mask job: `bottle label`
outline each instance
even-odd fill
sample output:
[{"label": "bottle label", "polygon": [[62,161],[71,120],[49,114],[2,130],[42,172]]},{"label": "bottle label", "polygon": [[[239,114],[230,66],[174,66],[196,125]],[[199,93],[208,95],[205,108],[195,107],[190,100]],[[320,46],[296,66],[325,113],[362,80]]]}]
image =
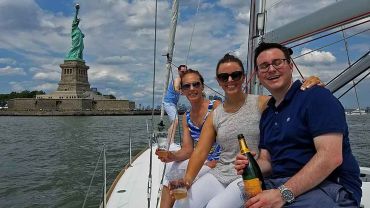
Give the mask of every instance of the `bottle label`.
[{"label": "bottle label", "polygon": [[248,198],[251,198],[262,192],[261,183],[259,179],[257,178],[253,178],[255,179],[244,180],[244,187],[246,194],[247,192]]}]

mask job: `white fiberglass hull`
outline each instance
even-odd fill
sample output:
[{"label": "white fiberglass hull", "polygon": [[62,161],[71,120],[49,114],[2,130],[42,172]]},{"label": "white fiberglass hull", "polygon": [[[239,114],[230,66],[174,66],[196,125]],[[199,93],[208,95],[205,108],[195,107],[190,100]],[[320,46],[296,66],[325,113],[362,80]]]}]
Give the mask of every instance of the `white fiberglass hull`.
[{"label": "white fiberglass hull", "polygon": [[[107,195],[107,208],[142,208],[149,207],[148,204],[147,192],[148,188],[149,164],[150,158],[150,148],[148,148],[142,152],[136,157],[131,166],[126,166],[117,177],[115,181],[109,191]],[[158,192],[160,185],[161,180],[164,167],[164,163],[161,162],[154,153],[157,147],[158,146],[154,145],[152,151],[152,190],[150,203],[150,207],[156,207],[157,202]],[[175,149],[180,147],[176,145]],[[158,206],[159,208],[159,201]]]}]

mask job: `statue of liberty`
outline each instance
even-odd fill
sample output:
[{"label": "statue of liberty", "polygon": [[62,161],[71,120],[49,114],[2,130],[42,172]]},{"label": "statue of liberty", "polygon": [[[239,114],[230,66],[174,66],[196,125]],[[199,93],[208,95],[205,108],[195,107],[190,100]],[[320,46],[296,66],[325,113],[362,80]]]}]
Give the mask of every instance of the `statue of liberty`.
[{"label": "statue of liberty", "polygon": [[79,4],[77,4],[75,5],[76,11],[75,16],[73,21],[72,24],[71,39],[72,37],[72,45],[69,52],[68,53],[65,58],[65,60],[72,60],[83,61],[84,63],[83,57],[83,53],[84,45],[83,41],[84,35],[81,31],[79,27],[78,27],[80,20],[77,16],[78,16],[78,12],[80,7]]}]

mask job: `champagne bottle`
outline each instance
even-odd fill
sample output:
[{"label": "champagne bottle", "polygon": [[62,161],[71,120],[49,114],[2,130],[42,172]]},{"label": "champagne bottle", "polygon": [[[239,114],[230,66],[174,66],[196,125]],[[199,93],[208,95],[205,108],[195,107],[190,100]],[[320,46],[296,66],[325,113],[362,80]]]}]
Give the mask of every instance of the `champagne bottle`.
[{"label": "champagne bottle", "polygon": [[241,154],[242,154],[248,158],[249,162],[249,164],[244,168],[242,177],[244,182],[244,187],[245,191],[249,198],[253,197],[260,193],[265,187],[262,174],[260,169],[256,161],[250,152],[250,151],[247,145],[244,137],[243,134],[238,134],[238,138],[240,149]]}]

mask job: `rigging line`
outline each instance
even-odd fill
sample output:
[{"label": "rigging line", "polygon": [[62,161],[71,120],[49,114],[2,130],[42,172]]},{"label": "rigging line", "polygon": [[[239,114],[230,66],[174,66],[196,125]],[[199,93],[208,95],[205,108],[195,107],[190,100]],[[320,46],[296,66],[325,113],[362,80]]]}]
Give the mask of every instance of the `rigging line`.
[{"label": "rigging line", "polygon": [[[208,85],[204,83],[204,87],[205,86],[210,89],[210,90],[223,97],[226,97],[224,95],[219,92],[215,90],[211,87]],[[177,66],[175,64],[171,63],[171,65],[175,66],[177,69]]]},{"label": "rigging line", "polygon": [[154,127],[154,107],[155,89],[155,84],[156,66],[156,56],[157,38],[157,8],[158,0],[156,0],[155,3],[155,19],[154,36],[154,47],[153,64],[153,75],[152,92],[152,117],[151,115],[152,121],[152,127]]},{"label": "rigging line", "polygon": [[[118,169],[118,167],[124,167],[127,163],[124,158],[123,156],[122,159],[119,164],[123,164],[121,165],[116,167],[111,171],[110,172],[112,173],[108,173],[110,174],[106,177],[109,179],[109,178],[113,178],[113,174],[115,174],[115,173]],[[131,134],[132,124],[130,124],[129,137],[129,141],[131,138]],[[129,163],[131,167],[132,165],[131,160],[129,160]],[[131,154],[128,155],[131,157]]]},{"label": "rigging line", "polygon": [[[215,90],[211,87],[208,85],[204,83],[204,87],[205,86],[211,90],[212,91],[223,97],[225,96],[219,92]],[[171,66],[172,64],[175,68],[179,67],[175,65],[176,64],[171,63]]]},{"label": "rigging line", "polygon": [[297,70],[302,79],[305,80],[304,76],[303,75],[296,64],[294,60],[291,58],[291,60],[293,64]]},{"label": "rigging line", "polygon": [[358,23],[354,25],[347,27],[343,29],[332,32],[325,35],[323,35],[319,37],[309,40],[306,41],[295,45],[290,47],[290,48],[294,48],[301,45],[317,40],[323,38],[334,34],[343,31],[341,30],[346,30],[352,28],[366,23],[370,21],[370,19],[368,20],[367,20],[363,22]]},{"label": "rigging line", "polygon": [[204,87],[205,86],[212,91],[219,95],[223,97],[226,97],[224,95],[219,92],[215,90],[211,87],[208,85],[204,83]]},{"label": "rigging line", "polygon": [[368,76],[369,76],[370,72],[368,73],[357,82],[348,89],[337,98],[339,99],[345,95],[347,93],[354,87],[356,86]]},{"label": "rigging line", "polygon": [[247,81],[246,79],[245,93],[248,94],[248,89],[247,89],[249,84],[250,84],[252,80],[255,76],[257,72],[256,70],[253,70],[251,74],[251,75]]},{"label": "rigging line", "polygon": [[[348,50],[348,42],[346,38],[344,30],[342,30],[342,35],[344,40],[344,44],[346,51],[348,66],[352,65],[351,64],[351,63]],[[360,104],[359,102],[357,90],[355,86],[355,82],[353,78],[352,82],[355,93],[358,109],[360,109]],[[360,113],[361,115],[361,112]]]},{"label": "rigging line", "polygon": [[[216,93],[217,94],[218,94],[223,97],[225,96],[219,92],[215,90],[211,87],[208,85],[204,83],[204,86],[208,88],[212,91]],[[174,66],[177,66],[173,64],[171,64]]]},{"label": "rigging line", "polygon": [[[322,49],[335,44],[340,42],[344,40],[344,39],[340,39],[331,43],[315,49],[308,52],[295,57],[292,59],[297,59],[301,57],[314,52]],[[364,30],[349,36],[345,39],[348,39],[351,38],[362,33],[366,32],[370,30],[370,28]]]},{"label": "rigging line", "polygon": [[271,9],[281,3],[283,0],[279,0],[281,1],[278,1],[274,3],[268,8],[265,9],[266,11]]},{"label": "rigging line", "polygon": [[83,208],[85,207],[85,204],[87,200],[88,194],[89,194],[92,183],[95,176],[96,171],[101,157],[104,147],[103,145],[101,152],[100,150],[100,152],[97,163],[96,164],[92,178],[91,178],[87,193],[86,194],[82,207]]},{"label": "rigging line", "polygon": [[[158,6],[158,0],[156,0],[155,3],[155,16],[154,35],[154,45],[153,64],[153,71],[152,96],[152,113],[151,117],[152,129],[152,133],[150,136],[154,135],[153,134],[154,124],[154,109],[155,89],[155,85],[156,65],[156,57],[157,37],[157,26]],[[148,175],[147,192],[147,200],[148,208],[150,208],[151,195],[152,177],[152,138],[150,138],[150,151],[149,158],[150,156],[149,171]]]},{"label": "rigging line", "polygon": [[[193,36],[195,29],[196,21],[194,21],[194,22],[191,35],[189,44],[188,48],[187,55],[185,63],[187,65],[188,60],[190,53],[192,42]],[[198,0],[198,4],[195,17],[194,19],[196,20],[196,18],[198,15],[200,5],[200,1],[202,0]]]},{"label": "rigging line", "polygon": [[[204,87],[205,86],[214,92],[222,96],[223,97],[225,96],[219,92],[215,90],[211,87],[208,85],[204,83]],[[171,66],[172,64],[175,68],[179,67],[175,65],[176,64],[171,63]]]},{"label": "rigging line", "polygon": [[340,73],[329,81],[326,85],[330,84],[330,83],[340,76],[344,73],[351,68],[351,66],[354,66],[356,64],[364,58],[369,55],[370,51],[369,51],[366,53],[358,59],[353,63],[352,64],[350,67],[347,68]]},{"label": "rigging line", "polygon": [[158,191],[157,199],[156,204],[156,208],[158,208],[160,198],[163,188],[163,182],[165,174],[166,168],[167,163],[164,163],[164,167],[162,173],[160,184]]}]

